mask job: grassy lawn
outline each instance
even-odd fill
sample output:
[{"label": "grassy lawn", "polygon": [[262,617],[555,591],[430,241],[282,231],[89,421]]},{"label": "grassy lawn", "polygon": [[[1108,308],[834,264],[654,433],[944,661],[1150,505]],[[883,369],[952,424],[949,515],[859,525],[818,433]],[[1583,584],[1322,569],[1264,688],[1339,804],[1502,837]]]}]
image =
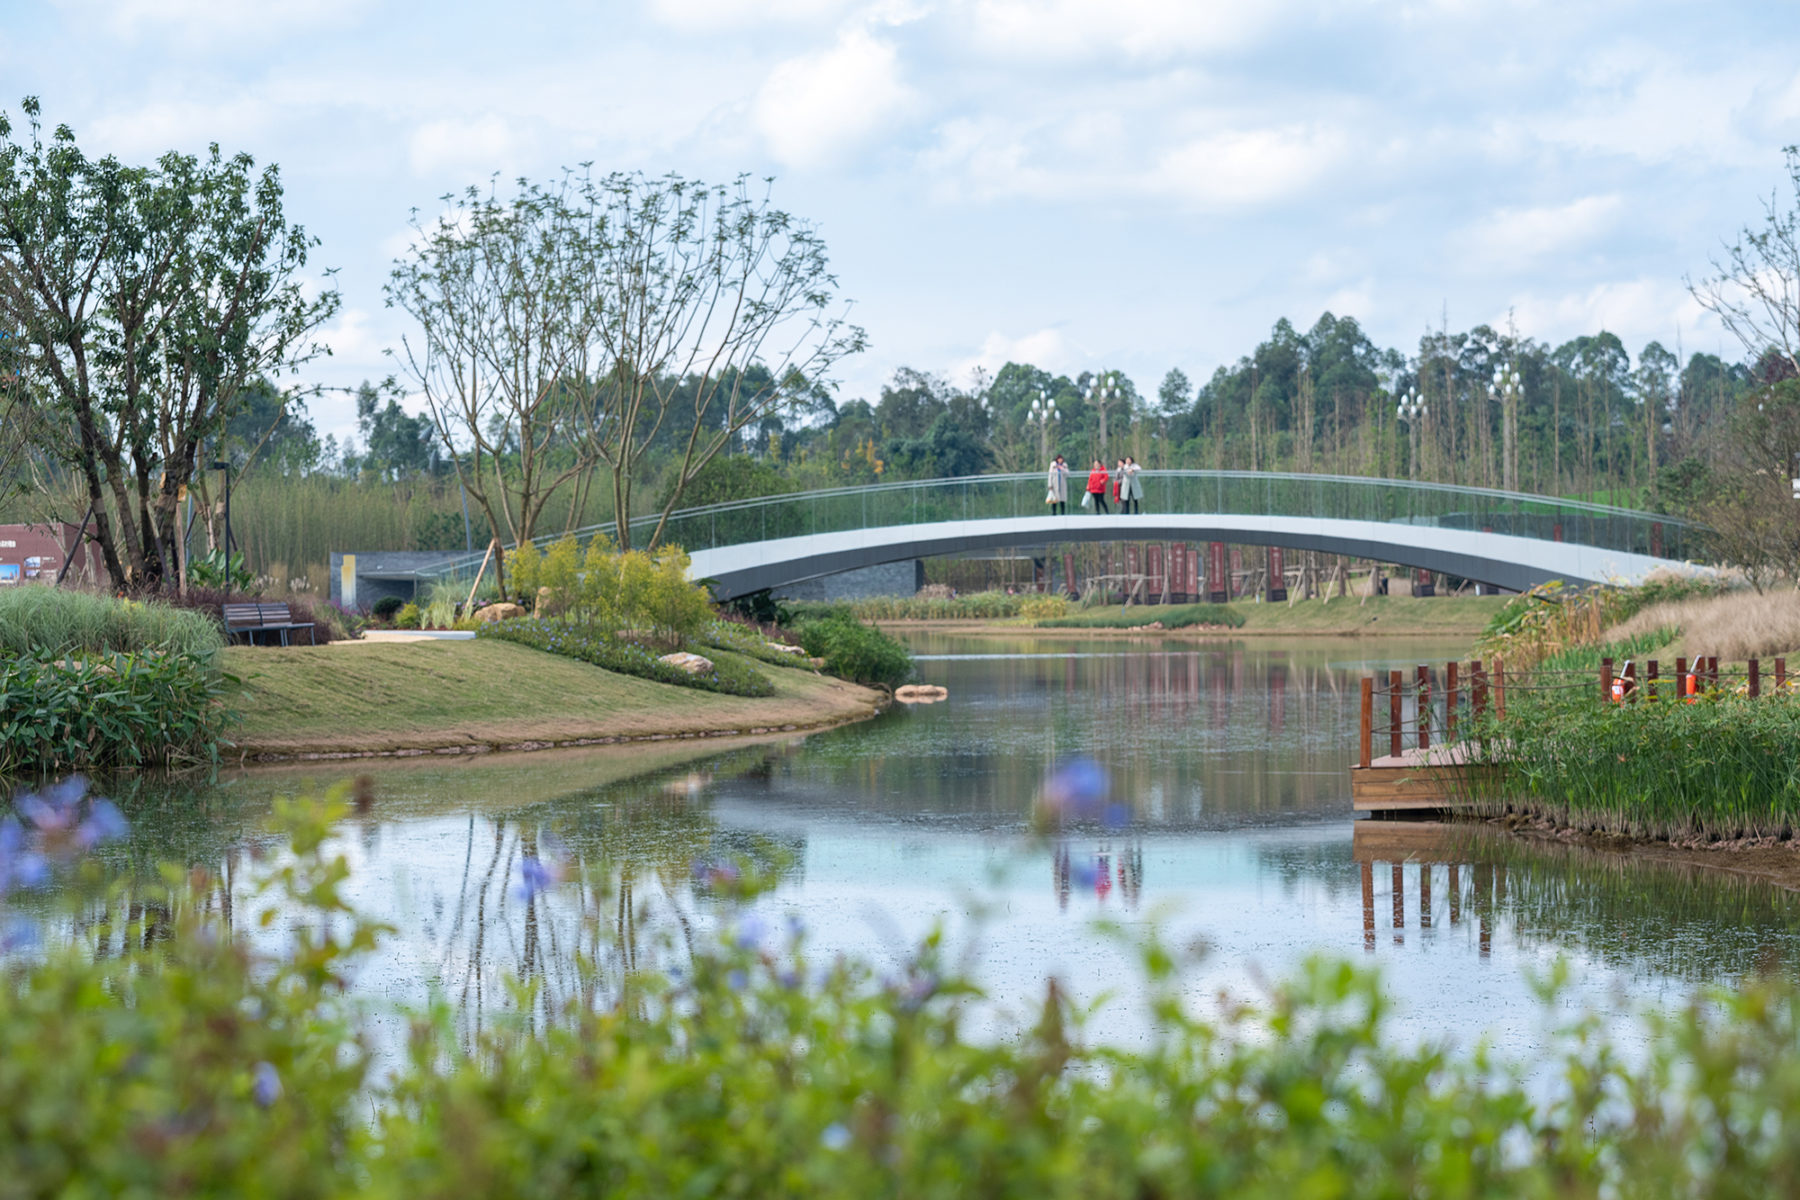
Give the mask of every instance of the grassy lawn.
[{"label": "grassy lawn", "polygon": [[242,752],[271,754],[343,751],[353,752],[574,741],[580,739],[814,725],[859,716],[872,710],[878,694],[843,681],[794,670],[768,669],[778,688],[773,697],[751,699],[721,695],[633,678],[513,644],[480,640],[381,644],[348,644],[319,648],[232,647],[225,650],[225,669],[242,680],[229,701],[243,716],[231,736]]},{"label": "grassy lawn", "polygon": [[1362,600],[1356,597],[1338,597],[1326,602],[1315,600],[1273,604],[1235,603],[1229,607],[1245,616],[1244,633],[1271,632],[1383,635],[1448,634],[1478,634],[1509,598],[1502,596],[1479,596],[1414,598],[1407,596],[1375,596]]}]

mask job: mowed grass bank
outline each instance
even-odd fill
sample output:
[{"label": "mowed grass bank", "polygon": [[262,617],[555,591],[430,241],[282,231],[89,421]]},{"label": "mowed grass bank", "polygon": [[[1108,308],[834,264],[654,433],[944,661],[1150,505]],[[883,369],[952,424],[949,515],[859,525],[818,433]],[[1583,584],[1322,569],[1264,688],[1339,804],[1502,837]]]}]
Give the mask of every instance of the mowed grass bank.
[{"label": "mowed grass bank", "polygon": [[241,717],[229,734],[236,747],[228,756],[279,757],[334,753],[377,754],[398,751],[576,743],[591,739],[747,732],[759,729],[818,726],[872,714],[882,694],[843,681],[796,670],[772,670],[777,692],[766,699],[728,696],[618,675],[588,664],[504,642],[477,640],[384,644],[348,644],[326,648],[228,647],[224,652],[224,668],[240,680],[227,699]]}]

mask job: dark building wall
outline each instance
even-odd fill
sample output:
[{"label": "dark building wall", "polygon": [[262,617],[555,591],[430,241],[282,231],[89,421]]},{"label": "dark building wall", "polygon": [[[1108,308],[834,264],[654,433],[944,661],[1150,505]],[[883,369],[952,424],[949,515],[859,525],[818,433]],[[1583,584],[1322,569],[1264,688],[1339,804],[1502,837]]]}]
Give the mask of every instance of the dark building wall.
[{"label": "dark building wall", "polygon": [[[354,552],[356,576],[354,607],[365,610],[383,596],[393,596],[405,601],[417,600],[416,581],[410,577],[410,572],[439,566],[447,562],[467,557],[463,552],[424,551],[420,552]],[[330,556],[330,600],[343,605],[342,568],[345,552],[333,552]]]},{"label": "dark building wall", "polygon": [[912,559],[832,574],[775,589],[773,594],[780,599],[822,602],[837,602],[880,596],[913,595],[926,584],[923,560]]}]

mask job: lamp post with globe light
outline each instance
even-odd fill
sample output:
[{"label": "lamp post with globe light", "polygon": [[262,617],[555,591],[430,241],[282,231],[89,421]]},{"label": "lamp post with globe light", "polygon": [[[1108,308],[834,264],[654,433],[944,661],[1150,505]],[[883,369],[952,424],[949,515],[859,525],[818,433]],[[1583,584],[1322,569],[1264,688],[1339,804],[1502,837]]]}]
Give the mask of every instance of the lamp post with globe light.
[{"label": "lamp post with globe light", "polygon": [[1050,398],[1044,389],[1040,388],[1031,403],[1028,418],[1038,429],[1040,437],[1040,461],[1047,462],[1049,458],[1048,447],[1048,431],[1052,422],[1060,421],[1060,413],[1054,400]]},{"label": "lamp post with globe light", "polygon": [[1421,433],[1423,422],[1429,410],[1424,399],[1416,388],[1411,388],[1399,398],[1396,413],[1397,418],[1408,425],[1411,438],[1411,453],[1409,457],[1410,477],[1415,480],[1419,479],[1422,438]]},{"label": "lamp post with globe light", "polygon": [[1084,399],[1098,409],[1099,423],[1099,455],[1102,460],[1107,459],[1107,414],[1109,405],[1123,394],[1117,371],[1095,375],[1084,393]]},{"label": "lamp post with globe light", "polygon": [[1519,407],[1522,394],[1522,378],[1518,372],[1503,365],[1495,370],[1493,378],[1493,398],[1502,405],[1502,486],[1504,490],[1516,492],[1519,488],[1517,464],[1517,431]]}]

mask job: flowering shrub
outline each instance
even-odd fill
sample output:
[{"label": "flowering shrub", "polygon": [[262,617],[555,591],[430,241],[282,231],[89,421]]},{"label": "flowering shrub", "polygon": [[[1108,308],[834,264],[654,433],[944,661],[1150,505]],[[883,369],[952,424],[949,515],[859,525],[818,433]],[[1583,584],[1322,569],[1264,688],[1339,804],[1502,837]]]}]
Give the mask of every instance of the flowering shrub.
[{"label": "flowering shrub", "polygon": [[224,680],[206,661],[192,655],[101,653],[78,660],[32,654],[0,659],[0,773],[172,765],[217,760],[218,745],[227,716],[222,704]]},{"label": "flowering shrub", "polygon": [[658,655],[637,644],[600,629],[551,618],[526,618],[482,624],[477,629],[477,637],[508,641],[583,661],[607,670],[661,682],[727,694],[756,697],[773,695],[773,682],[747,663],[721,656],[709,656],[714,665],[713,671],[691,674],[660,660]]},{"label": "flowering shrub", "polygon": [[[827,1197],[1020,1196],[1055,1198],[1781,1196],[1800,1185],[1800,1146],[1788,1126],[1800,1099],[1800,990],[1776,975],[1708,994],[1633,1031],[1625,1053],[1587,1016],[1543,1035],[1534,1069],[1383,1032],[1389,1003],[1374,973],[1314,960],[1260,1003],[1201,1020],[1184,1001],[1180,958],[1150,939],[1136,948],[1149,986],[1148,1038],[1140,1050],[1091,1045],[1078,1010],[1051,980],[1035,1017],[972,1037],[964,1032],[976,994],[929,938],[890,970],[810,955],[804,928],[760,915],[752,871],[729,860],[693,864],[694,898],[713,918],[678,966],[630,969],[621,989],[578,989],[540,1021],[491,1016],[465,1041],[441,1009],[407,1012],[405,1056],[377,1072],[368,1046],[372,1015],[345,994],[344,981],[383,934],[343,901],[349,867],[327,839],[349,810],[340,795],[276,806],[291,852],[266,856],[237,896],[259,938],[235,930],[209,873],[168,871],[165,882],[111,908],[165,914],[154,939],[139,919],[102,953],[94,923],[81,921],[61,946],[18,939],[0,957],[0,1195]],[[78,877],[86,849],[118,831],[117,814],[76,787],[23,799],[18,818],[0,824],[0,908],[55,873]],[[561,888],[604,887],[607,871],[577,870],[544,838],[515,870],[520,903],[547,903]],[[1078,810],[1095,787],[1079,770],[1059,786]],[[611,937],[611,907],[597,904],[586,937]],[[594,958],[572,954],[570,970],[591,974]]]}]

